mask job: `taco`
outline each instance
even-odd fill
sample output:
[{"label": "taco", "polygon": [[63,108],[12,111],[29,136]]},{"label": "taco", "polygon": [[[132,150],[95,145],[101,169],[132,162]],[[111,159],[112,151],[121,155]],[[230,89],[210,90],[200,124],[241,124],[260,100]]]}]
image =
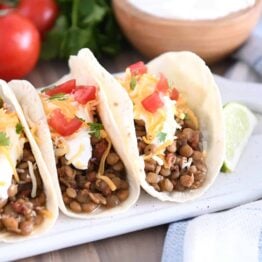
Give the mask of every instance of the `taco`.
[{"label": "taco", "polygon": [[[124,101],[120,105],[124,114],[118,115],[115,119],[116,124],[121,128],[123,120],[129,121],[129,136],[122,134],[128,140],[124,145],[133,164],[133,168],[144,190],[153,196],[163,201],[185,202],[200,196],[214,181],[219,172],[223,160],[224,150],[224,131],[222,115],[222,107],[220,94],[210,71],[201,58],[190,52],[170,52],[157,57],[146,65],[142,61],[132,65],[126,69],[125,73],[117,77],[118,81],[113,83],[112,77],[97,61],[89,50],[81,50],[78,55],[89,61],[91,65],[89,71],[106,95],[112,111],[117,109],[113,101],[125,97],[124,91],[128,94],[131,104]],[[138,148],[140,153],[135,150],[130,150],[134,142]]]},{"label": "taco", "polygon": [[14,96],[5,82],[0,80],[0,164],[1,168],[0,185],[0,241],[7,242],[12,242],[39,235],[51,228],[54,224],[58,215],[58,205],[55,192],[52,188],[52,184],[48,170],[26,122],[21,109]]},{"label": "taco", "polygon": [[[115,114],[111,112],[107,99],[99,85],[93,80],[93,76],[89,72],[89,60],[84,60],[79,56],[71,56],[69,61],[70,73],[57,82],[44,89],[38,94],[34,88],[26,81],[13,81],[9,83],[23,109],[25,115],[31,127],[38,127],[37,136],[41,140],[38,144],[47,165],[52,175],[53,183],[56,189],[60,208],[68,216],[79,218],[90,218],[96,216],[113,215],[126,210],[136,202],[140,193],[140,185],[135,175],[127,154],[123,149],[126,142],[125,136],[119,134],[119,127],[115,125],[114,120]],[[128,137],[129,129],[129,121],[123,121],[124,132]],[[28,104],[31,99],[35,102],[33,108]],[[118,107],[118,114],[122,114],[122,107]],[[131,103],[126,93],[126,103]],[[137,146],[132,147],[137,151]],[[118,100],[123,99],[119,96]]]}]

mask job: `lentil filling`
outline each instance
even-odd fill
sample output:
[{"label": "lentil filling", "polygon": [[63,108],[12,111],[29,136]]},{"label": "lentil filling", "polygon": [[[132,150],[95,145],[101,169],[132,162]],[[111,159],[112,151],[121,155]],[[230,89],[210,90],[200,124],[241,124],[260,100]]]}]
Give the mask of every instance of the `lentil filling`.
[{"label": "lentil filling", "polygon": [[66,206],[74,212],[81,213],[79,212],[84,212],[88,213],[94,211],[97,207],[111,208],[117,206],[128,198],[129,194],[129,186],[127,180],[125,168],[120,158],[112,146],[105,160],[104,172],[102,175],[98,175],[100,163],[108,147],[108,140],[100,136],[95,136],[94,133],[91,137],[92,153],[92,157],[89,162],[87,170],[81,170],[77,169],[72,165],[68,165],[64,156],[60,157],[57,164],[60,187],[63,195],[63,200]]},{"label": "lentil filling", "polygon": [[[34,227],[39,225],[43,222],[46,211],[46,197],[43,186],[42,182],[36,162],[31,150],[29,143],[27,142],[24,146],[22,159],[18,163],[16,168],[19,178],[19,183],[13,177],[12,183],[8,190],[8,200],[0,202],[0,231],[13,233],[21,235],[29,235],[34,229]],[[29,173],[29,162],[31,162],[33,167],[37,185],[36,193],[34,197],[31,196],[33,184],[32,179]]]},{"label": "lentil filling", "polygon": [[[145,162],[146,181],[156,190],[160,192],[185,191],[191,189],[199,188],[203,183],[206,177],[207,171],[203,149],[200,130],[188,120],[182,120],[176,117],[176,122],[180,124],[181,128],[176,131],[175,135],[175,139],[171,145],[167,146],[164,152],[163,165],[159,165],[157,161],[152,158],[145,159],[144,164]],[[135,120],[135,124],[137,139],[140,155],[144,155],[147,156],[154,152],[155,146],[154,144],[146,144],[142,139],[146,134],[144,121],[139,120]]]}]

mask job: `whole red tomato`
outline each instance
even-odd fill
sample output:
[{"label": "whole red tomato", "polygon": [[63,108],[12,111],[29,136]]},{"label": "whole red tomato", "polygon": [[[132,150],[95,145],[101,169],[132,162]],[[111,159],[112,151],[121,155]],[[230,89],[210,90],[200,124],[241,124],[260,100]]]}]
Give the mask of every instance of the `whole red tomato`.
[{"label": "whole red tomato", "polygon": [[27,19],[16,13],[17,12],[10,11],[4,15],[0,15],[0,78],[7,80],[10,80],[16,78],[20,78],[24,76],[30,72],[33,68],[38,60],[40,48],[40,38],[39,33],[35,26]]},{"label": "whole red tomato", "polygon": [[17,11],[22,15],[26,17],[34,23],[41,34],[45,33],[47,31],[52,27],[57,17],[58,13],[58,7],[55,0],[20,0],[17,7]]}]

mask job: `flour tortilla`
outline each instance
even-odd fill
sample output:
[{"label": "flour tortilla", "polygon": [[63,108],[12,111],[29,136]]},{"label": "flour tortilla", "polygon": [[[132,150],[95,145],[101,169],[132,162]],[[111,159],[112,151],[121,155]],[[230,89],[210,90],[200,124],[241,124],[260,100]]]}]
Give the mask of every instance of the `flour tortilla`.
[{"label": "flour tortilla", "polygon": [[[30,235],[26,236],[22,236],[14,234],[8,232],[0,233],[0,242],[8,242],[10,243],[24,240],[39,236],[51,229],[54,225],[57,219],[58,215],[58,204],[55,191],[52,186],[52,183],[49,172],[45,163],[42,157],[38,147],[32,135],[28,125],[21,108],[14,95],[12,91],[5,81],[0,80],[0,95],[12,108],[16,112],[21,123],[23,127],[27,138],[30,144],[32,152],[34,156],[39,169],[39,172],[43,183],[46,196],[46,207],[50,214],[50,216],[46,216],[42,224],[36,226],[34,230]],[[29,105],[32,106],[33,102],[31,101]]]},{"label": "flour tortilla", "polygon": [[[103,89],[98,87],[98,102],[99,100],[98,111],[103,125],[110,138],[115,149],[121,158],[126,168],[129,185],[129,197],[118,206],[110,209],[105,209],[99,208],[91,213],[77,213],[73,212],[65,206],[59,184],[52,141],[48,125],[39,95],[33,86],[29,83],[25,81],[13,81],[9,83],[17,98],[29,123],[35,123],[38,127],[38,135],[44,143],[38,144],[44,159],[52,176],[53,184],[57,193],[60,208],[62,212],[68,216],[76,218],[86,219],[90,218],[115,215],[125,211],[137,202],[137,200],[140,194],[140,185],[137,177],[134,171],[132,164],[128,159],[128,153],[123,146],[124,144],[128,142],[129,133],[133,131],[129,123],[129,119],[123,121],[122,126],[124,130],[121,130],[116,124],[114,120],[122,115],[124,102],[130,105],[131,101],[125,92],[124,97],[118,96],[113,101],[108,99]],[[100,82],[96,82],[92,75],[93,71],[89,69],[93,67],[93,62],[80,54],[77,56],[71,56],[69,60],[70,73],[66,75],[56,82],[56,84],[64,82],[70,79],[76,79],[77,85],[93,85],[100,86]],[[115,80],[112,76],[108,83],[114,90]],[[117,104],[120,106],[116,106],[116,110],[112,110],[112,102]],[[132,144],[133,150],[138,151],[134,140]]]},{"label": "flour tortilla", "polygon": [[[146,191],[151,195],[163,201],[183,202],[195,199],[204,193],[214,182],[218,174],[223,161],[225,144],[224,143],[224,127],[223,122],[221,97],[217,86],[209,69],[201,58],[191,52],[171,52],[165,53],[151,61],[147,65],[149,73],[156,74],[163,73],[167,78],[181,93],[198,118],[200,123],[200,129],[203,135],[203,139],[207,155],[206,160],[208,171],[206,179],[200,188],[183,192],[158,192],[146,182],[146,175],[144,171],[144,160],[138,154],[136,137],[133,118],[133,106],[131,101],[127,101],[127,93],[122,87],[97,61],[91,52],[87,49],[83,49],[77,55],[86,61],[90,61],[89,71],[94,77],[96,81],[103,90],[109,102],[110,108],[115,120],[114,125],[120,127],[116,136],[121,136],[124,141],[122,149],[124,156],[131,160],[132,164],[133,170],[139,180],[142,187]],[[121,110],[116,105],[117,102]]]}]

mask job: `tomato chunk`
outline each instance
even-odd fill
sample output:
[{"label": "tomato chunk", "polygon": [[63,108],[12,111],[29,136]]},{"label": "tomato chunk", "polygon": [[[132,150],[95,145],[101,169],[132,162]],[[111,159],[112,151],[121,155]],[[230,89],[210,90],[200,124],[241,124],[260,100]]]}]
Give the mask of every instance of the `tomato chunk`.
[{"label": "tomato chunk", "polygon": [[52,89],[50,89],[44,92],[48,95],[51,96],[52,96],[56,94],[63,93],[68,94],[72,92],[76,87],[76,80],[74,79],[70,80],[69,80],[61,84],[56,86]]},{"label": "tomato chunk", "polygon": [[164,94],[168,93],[169,89],[169,86],[167,78],[162,74],[160,74],[160,78],[157,84],[156,89],[157,90],[160,92],[164,93]]},{"label": "tomato chunk", "polygon": [[170,94],[170,98],[173,100],[178,100],[179,96],[179,91],[175,88],[173,86],[173,88]]},{"label": "tomato chunk", "polygon": [[68,136],[72,134],[78,130],[82,125],[83,122],[77,118],[76,117],[72,119],[68,120],[61,111],[60,109],[55,109],[52,113],[50,118],[48,120],[48,124],[58,133],[63,136]]},{"label": "tomato chunk", "polygon": [[144,63],[145,62],[140,61],[138,62],[133,64],[128,67],[130,69],[131,75],[139,75],[143,74],[147,72],[147,68]]},{"label": "tomato chunk", "polygon": [[83,105],[92,100],[95,100],[96,98],[96,87],[94,86],[78,86],[74,91],[74,98],[78,103],[83,104]]},{"label": "tomato chunk", "polygon": [[155,92],[153,93],[145,98],[146,99],[143,99],[141,103],[142,103],[143,107],[148,111],[152,113],[155,113],[158,109],[164,105],[164,104],[161,99],[158,92]]}]

